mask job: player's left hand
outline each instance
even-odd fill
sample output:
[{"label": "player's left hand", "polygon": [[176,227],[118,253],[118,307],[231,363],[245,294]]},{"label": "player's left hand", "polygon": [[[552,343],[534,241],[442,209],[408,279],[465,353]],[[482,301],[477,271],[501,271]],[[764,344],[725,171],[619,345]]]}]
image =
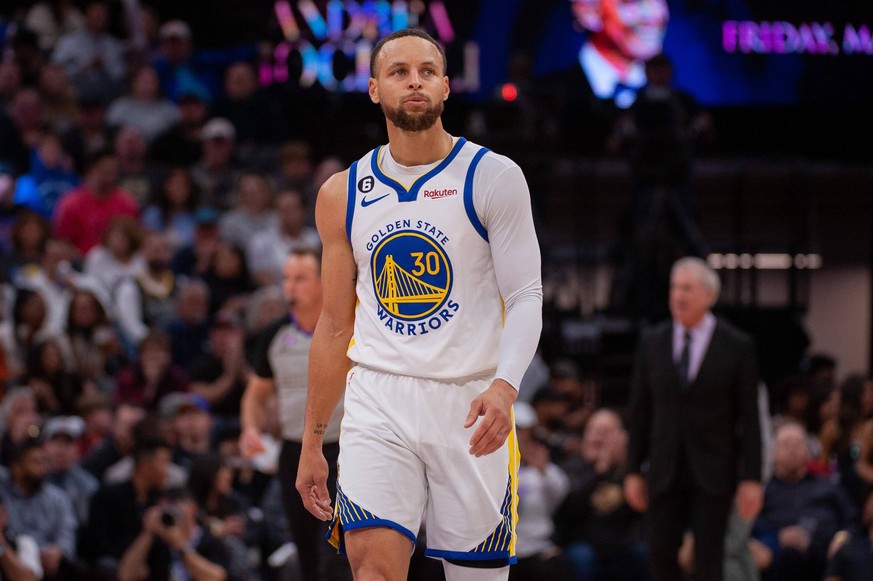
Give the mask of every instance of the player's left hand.
[{"label": "player's left hand", "polygon": [[472,401],[464,426],[466,428],[472,427],[481,415],[482,419],[469,442],[470,446],[469,453],[477,457],[492,453],[502,447],[512,428],[512,420],[511,407],[517,396],[517,392],[507,381],[500,379],[495,379],[489,387]]}]

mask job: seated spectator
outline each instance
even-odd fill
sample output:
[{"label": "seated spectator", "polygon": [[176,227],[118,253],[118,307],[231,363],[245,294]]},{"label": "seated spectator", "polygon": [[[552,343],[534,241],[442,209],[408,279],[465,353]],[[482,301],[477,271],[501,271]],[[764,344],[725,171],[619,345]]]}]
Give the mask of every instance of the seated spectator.
[{"label": "seated spectator", "polygon": [[198,506],[190,493],[182,488],[166,493],[160,505],[149,507],[142,516],[140,531],[122,555],[118,570],[118,577],[123,580],[168,579],[194,579],[206,581],[222,581],[228,577],[229,563],[228,549],[222,541],[213,537],[208,530],[201,527],[197,520]]},{"label": "seated spectator", "polygon": [[91,97],[92,98],[80,98],[78,102],[78,110],[71,128],[62,133],[63,147],[74,159],[76,171],[81,172],[84,168],[87,160],[97,152],[111,147],[110,131],[105,123],[106,107],[105,101],[100,99]]},{"label": "seated spectator", "polygon": [[172,127],[180,118],[178,107],[172,102],[161,95],[158,77],[155,69],[149,66],[142,66],[133,75],[130,82],[130,90],[128,94],[115,100],[109,107],[106,120],[110,127],[120,127],[124,125],[130,125],[135,128],[147,143],[151,143],[154,139]]},{"label": "seated spectator", "polygon": [[859,534],[849,539],[840,546],[828,563],[825,581],[865,581],[869,579],[873,570],[873,490],[868,495],[863,506],[863,523],[866,534]]},{"label": "seated spectator", "polygon": [[580,580],[609,579],[615,581],[648,580],[647,562],[642,536],[642,515],[632,510],[625,501],[622,489],[626,469],[627,435],[618,414],[610,410],[602,409],[595,412],[589,419],[584,432],[580,454],[570,456],[563,466],[570,479],[570,492],[555,513],[558,538],[566,554],[571,560]]},{"label": "seated spectator", "polygon": [[108,399],[104,394],[84,394],[77,403],[78,416],[84,420],[84,432],[79,441],[79,457],[83,459],[89,456],[91,452],[109,438],[112,432],[114,417],[113,411]]},{"label": "seated spectator", "polygon": [[29,354],[22,383],[31,388],[36,399],[38,412],[45,417],[58,414],[71,415],[76,413],[76,400],[85,393],[96,393],[96,385],[85,381],[83,377],[72,371],[63,351],[61,342],[58,338],[50,337],[38,343]]},{"label": "seated spectator", "polygon": [[0,325],[0,340],[2,344],[7,366],[12,378],[20,378],[26,371],[26,365],[31,353],[39,343],[55,334],[54,330],[50,328],[47,303],[41,292],[28,288],[19,288],[16,293],[12,309],[12,319],[6,324]]},{"label": "seated spectator", "polygon": [[121,215],[111,219],[103,235],[101,243],[89,250],[85,258],[83,268],[84,274],[96,280],[106,295],[113,297],[123,280],[137,276],[145,270],[146,264],[140,252],[144,233],[138,221],[133,216]]},{"label": "seated spectator", "polygon": [[147,410],[156,412],[158,403],[162,397],[170,393],[187,391],[189,383],[188,375],[181,367],[172,363],[170,342],[166,334],[159,331],[152,331],[139,343],[137,360],[119,373],[114,399],[115,405],[126,403],[143,406]]},{"label": "seated spectator", "polygon": [[290,141],[282,144],[278,151],[278,171],[276,182],[279,189],[283,190],[287,189],[299,191],[303,194],[307,210],[307,224],[314,227],[314,209],[317,192],[315,184],[315,166],[312,148],[306,141]]},{"label": "seated spectator", "polygon": [[40,95],[35,89],[25,86],[15,92],[6,110],[0,110],[0,160],[8,162],[13,166],[16,175],[29,173],[31,152],[40,143],[44,130],[44,124],[42,104]]},{"label": "seated spectator", "polygon": [[172,261],[172,271],[178,276],[184,276],[204,278],[213,265],[213,261],[219,242],[218,226],[219,212],[211,207],[205,206],[197,209],[194,214],[194,229],[192,243],[176,251]]},{"label": "seated spectator", "polygon": [[[11,101],[13,96],[22,87],[21,71],[20,67],[14,59],[8,58],[0,59],[0,108],[5,109]],[[9,29],[0,29],[0,35]]]},{"label": "seated spectator", "polygon": [[8,526],[8,515],[0,496],[0,579],[12,581],[37,581],[43,578],[43,572],[39,548],[36,542],[31,536],[24,534],[10,534]]},{"label": "seated spectator", "polygon": [[159,183],[162,176],[162,169],[147,157],[148,145],[138,128],[128,124],[122,124],[114,136],[113,147],[119,161],[119,183],[122,188],[132,193],[140,208],[144,208],[153,201]]},{"label": "seated spectator", "polygon": [[247,172],[239,179],[237,201],[233,208],[222,215],[219,221],[219,233],[222,240],[235,245],[244,249],[256,233],[276,229],[278,218],[274,208],[273,189],[268,179],[259,173]]},{"label": "seated spectator", "polygon": [[235,128],[227,119],[216,117],[207,121],[200,132],[202,148],[202,156],[191,168],[192,176],[201,193],[201,203],[222,210],[226,210],[234,205],[236,188],[242,172],[235,152]]},{"label": "seated spectator", "polygon": [[41,563],[45,579],[65,580],[75,578],[76,541],[77,519],[70,499],[58,488],[45,482],[47,466],[45,449],[39,439],[29,438],[18,444],[10,460],[10,481],[0,485],[0,497],[8,515],[8,529],[12,535],[26,534],[34,539],[39,547]]},{"label": "seated spectator", "polygon": [[73,158],[63,148],[63,144],[60,137],[57,133],[47,132],[41,136],[30,157],[30,171],[26,177],[32,180],[34,185],[29,194],[25,194],[26,190],[22,188],[17,188],[15,202],[22,205],[38,213],[46,219],[51,219],[58,201],[67,191],[71,190],[79,185],[80,179],[73,166]]},{"label": "seated spectator", "polygon": [[211,100],[218,91],[219,82],[218,67],[222,67],[227,63],[211,63],[195,51],[192,41],[190,27],[182,20],[174,19],[163,23],[159,30],[159,53],[154,60],[154,65],[159,77],[163,93],[170,99],[177,99],[186,92],[195,91],[207,101]]},{"label": "seated spectator", "polygon": [[563,470],[551,462],[548,447],[535,439],[534,431],[537,426],[536,415],[531,407],[522,403],[515,406],[516,430],[521,461],[518,476],[519,481],[518,490],[519,497],[516,552],[518,556],[518,564],[510,569],[510,580],[517,581],[540,579],[543,575],[553,580],[573,579],[571,564],[553,542],[554,524],[551,515],[566,495],[569,487],[569,480]]},{"label": "seated spectator", "polygon": [[170,338],[172,358],[173,363],[187,370],[191,369],[191,364],[206,352],[210,328],[209,317],[210,288],[204,282],[195,279],[182,283],[176,298],[176,316],[167,327],[167,334]]},{"label": "seated spectator", "polygon": [[6,392],[0,404],[0,415],[2,419],[3,432],[0,438],[0,465],[9,466],[16,451],[24,442],[38,434],[41,423],[41,419],[37,412],[36,400],[32,390],[27,387],[15,387]]},{"label": "seated spectator", "polygon": [[52,62],[62,66],[82,97],[97,97],[108,100],[115,97],[120,91],[126,72],[126,65],[123,44],[108,32],[109,16],[109,4],[107,0],[87,0],[84,11],[84,29],[68,32],[60,38],[51,55]]},{"label": "seated spectator", "polygon": [[110,318],[99,291],[81,287],[73,291],[68,310],[67,324],[63,337],[66,343],[66,348],[72,356],[73,370],[86,381],[94,384],[99,392],[106,395],[112,393],[115,385],[115,375],[126,362],[123,346]]},{"label": "seated spectator", "polygon": [[82,466],[96,478],[102,482],[108,469],[119,461],[133,452],[134,444],[133,427],[146,416],[146,412],[142,406],[124,403],[117,406],[112,420],[111,431],[83,457]]},{"label": "seated spectator", "polygon": [[254,279],[259,286],[267,286],[280,283],[282,279],[282,268],[289,253],[296,248],[320,248],[321,242],[316,229],[306,225],[307,211],[305,198],[298,190],[282,190],[275,196],[275,208],[278,222],[270,228],[256,232],[251,237],[247,247],[248,262]]},{"label": "seated spectator", "polygon": [[861,511],[864,504],[868,487],[859,470],[861,451],[867,427],[873,417],[873,381],[861,374],[853,374],[846,378],[840,386],[840,408],[837,420],[839,428],[838,438],[834,447],[838,482]]},{"label": "seated spectator", "polygon": [[810,473],[808,469],[810,454],[806,431],[798,424],[786,423],[777,430],[773,456],[773,476],[765,488],[763,508],[757,519],[752,535],[766,545],[772,552],[772,566],[764,572],[763,579],[789,579],[793,581],[819,581],[824,573],[829,545],[839,531],[855,531],[857,524],[857,511],[839,486]]},{"label": "seated spectator", "polygon": [[112,219],[120,215],[126,215],[138,219],[139,209],[135,198],[128,192],[120,188],[118,182],[118,161],[116,155],[110,150],[102,150],[90,156],[86,167],[84,184],[79,188],[70,191],[59,201],[53,218],[56,237],[71,244],[83,256],[99,244]]},{"label": "seated spectator", "polygon": [[839,430],[840,390],[833,383],[820,383],[814,387],[807,412],[806,428],[810,438],[810,452],[811,456],[808,468],[811,473],[830,478],[836,471],[836,448],[839,437]]},{"label": "seated spectator", "polygon": [[157,502],[166,481],[172,453],[169,443],[158,437],[151,436],[139,441],[133,451],[133,469],[128,479],[112,484],[103,484],[93,495],[87,524],[83,531],[80,545],[84,558],[88,559],[101,579],[114,579],[121,559],[141,531],[141,523],[147,507]]},{"label": "seated spectator", "polygon": [[40,48],[44,51],[50,51],[64,34],[82,29],[84,25],[84,17],[73,0],[42,0],[37,2],[27,11],[24,21],[24,26],[37,34]]},{"label": "seated spectator", "polygon": [[51,234],[49,222],[37,213],[28,211],[23,211],[18,213],[11,230],[11,248],[9,254],[4,258],[6,272],[5,279],[19,285],[26,275],[19,276],[19,271],[25,271],[40,268],[45,255],[46,247]]},{"label": "seated spectator", "polygon": [[45,121],[50,133],[61,134],[69,130],[74,126],[78,109],[78,96],[75,88],[62,67],[54,63],[44,63],[40,71],[38,85],[43,104]]},{"label": "seated spectator", "polygon": [[211,446],[211,435],[213,423],[208,402],[201,396],[191,393],[173,393],[163,398],[160,405],[160,415],[162,420],[168,423],[172,441],[174,441],[173,459],[174,465],[181,467],[187,473],[195,459],[210,452]]},{"label": "seated spectator", "polygon": [[215,250],[211,265],[203,277],[211,291],[209,310],[212,315],[223,310],[233,312],[240,311],[256,287],[252,280],[245,255],[239,247],[227,242],[219,242]]},{"label": "seated spectator", "polygon": [[153,204],[147,207],[143,214],[141,222],[144,227],[150,230],[161,232],[166,236],[174,251],[189,245],[193,242],[195,223],[195,212],[198,205],[198,192],[186,167],[176,166],[168,172],[157,191],[156,199]]},{"label": "seated spectator", "polygon": [[85,423],[79,416],[56,416],[48,420],[43,431],[47,461],[47,481],[65,492],[72,503],[79,526],[84,525],[88,517],[91,497],[99,487],[99,482],[95,477],[80,466],[79,440],[84,433]]},{"label": "seated spectator", "polygon": [[176,316],[176,299],[179,289],[179,281],[171,269],[172,249],[168,241],[162,233],[150,232],[145,237],[140,251],[147,267],[137,276],[126,279],[119,284],[114,295],[116,310],[123,338],[131,345],[137,345],[151,329],[164,330]]},{"label": "seated spectator", "polygon": [[219,312],[210,328],[208,346],[208,351],[195,361],[191,367],[191,381],[190,390],[206,399],[221,430],[239,426],[240,403],[251,370],[245,359],[244,346],[245,333],[241,321],[236,317],[226,312]]},{"label": "seated spectator", "polygon": [[149,152],[150,159],[169,166],[179,164],[189,168],[201,158],[203,151],[201,140],[201,133],[207,118],[207,103],[206,98],[195,90],[188,90],[178,97],[179,121],[172,127],[156,138],[151,144]]}]

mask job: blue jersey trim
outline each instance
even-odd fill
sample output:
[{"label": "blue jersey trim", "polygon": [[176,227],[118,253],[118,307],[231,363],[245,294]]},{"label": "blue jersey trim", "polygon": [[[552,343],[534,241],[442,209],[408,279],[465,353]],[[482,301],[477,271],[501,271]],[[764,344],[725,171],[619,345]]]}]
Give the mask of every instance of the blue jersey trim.
[{"label": "blue jersey trim", "polygon": [[487,230],[480,220],[475,211],[473,200],[473,180],[476,168],[481,159],[489,150],[483,146],[475,155],[468,168],[465,180],[464,189],[464,204],[467,215],[473,227],[486,242],[489,240]]},{"label": "blue jersey trim", "polygon": [[347,194],[346,231],[350,241],[351,239],[351,229],[355,206],[357,185],[356,184],[356,177],[358,160],[351,164],[349,170]]},{"label": "blue jersey trim", "polygon": [[340,554],[346,555],[344,537],[344,533],[352,530],[368,528],[383,527],[392,529],[397,531],[410,539],[414,548],[417,543],[416,535],[410,530],[395,522],[385,519],[374,518],[374,519],[363,520],[344,524],[336,520],[331,525],[325,536],[326,540],[330,541],[334,531],[335,526],[339,526],[339,545],[338,550]]},{"label": "blue jersey trim", "polygon": [[512,565],[517,563],[517,557],[509,555],[509,551],[477,552],[478,553],[471,552],[453,551],[437,550],[429,548],[425,550],[425,556],[429,557],[458,560],[474,561],[487,560],[505,560],[506,565]]},{"label": "blue jersey trim", "polygon": [[394,190],[398,196],[398,201],[403,202],[415,201],[422,186],[430,179],[446,168],[453,160],[467,141],[462,137],[457,141],[448,155],[434,168],[425,174],[416,179],[408,191],[400,182],[383,173],[379,165],[378,159],[384,146],[381,146],[375,150],[371,159],[371,169],[374,175],[380,181]]}]

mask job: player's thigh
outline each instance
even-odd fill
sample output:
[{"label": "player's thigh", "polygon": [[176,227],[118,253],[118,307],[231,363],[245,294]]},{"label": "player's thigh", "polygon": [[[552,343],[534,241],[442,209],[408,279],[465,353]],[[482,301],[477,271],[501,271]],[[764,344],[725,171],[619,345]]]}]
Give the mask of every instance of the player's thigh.
[{"label": "player's thigh", "polygon": [[345,534],[345,547],[354,576],[357,581],[382,580],[389,581],[403,581],[407,579],[409,564],[413,548],[412,540],[392,528],[380,527],[349,530]]}]

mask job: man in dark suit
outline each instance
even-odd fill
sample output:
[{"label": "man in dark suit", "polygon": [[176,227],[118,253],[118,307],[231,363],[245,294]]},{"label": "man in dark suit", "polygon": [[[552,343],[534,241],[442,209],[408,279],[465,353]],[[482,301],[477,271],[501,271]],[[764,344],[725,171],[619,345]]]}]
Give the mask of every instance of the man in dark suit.
[{"label": "man in dark suit", "polygon": [[[752,519],[761,508],[761,439],[757,397],[757,373],[752,338],[713,316],[710,310],[717,299],[720,286],[718,275],[699,258],[682,258],[672,266],[669,303],[672,319],[642,334],[633,373],[628,470],[624,485],[627,501],[636,511],[649,511],[649,552],[654,581],[676,581],[684,578],[676,558],[686,528],[695,536],[695,579],[702,581],[721,581],[723,574],[724,540],[727,520],[735,492],[738,510],[743,519]],[[649,463],[645,479],[642,469]]]}]

